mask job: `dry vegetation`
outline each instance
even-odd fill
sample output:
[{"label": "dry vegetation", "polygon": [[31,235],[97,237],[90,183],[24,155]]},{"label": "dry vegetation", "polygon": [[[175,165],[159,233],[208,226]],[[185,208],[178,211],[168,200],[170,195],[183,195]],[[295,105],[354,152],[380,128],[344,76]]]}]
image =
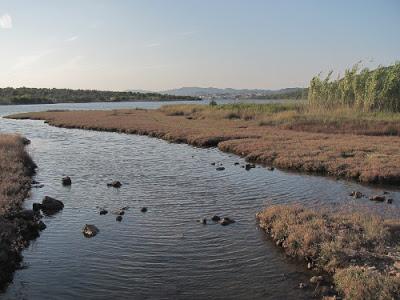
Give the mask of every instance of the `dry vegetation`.
[{"label": "dry vegetation", "polygon": [[399,243],[400,221],[386,221],[379,217],[369,214],[362,213],[356,214],[341,214],[317,212],[297,206],[285,205],[274,205],[257,214],[258,223],[288,255],[302,259],[315,271],[321,271],[333,275],[333,281],[337,290],[347,299],[398,299],[400,291],[400,270],[396,268],[400,254]]},{"label": "dry vegetation", "polygon": [[158,110],[144,110],[82,111],[58,111],[15,115],[10,117],[22,119],[42,119],[55,126],[121,132],[153,136],[174,142],[180,142],[202,147],[218,146],[221,150],[234,153],[245,157],[251,161],[287,169],[316,173],[358,180],[362,182],[400,184],[400,140],[398,136],[400,131],[400,114],[388,113],[361,113],[343,109],[324,113],[308,109],[303,103],[293,102],[285,104],[236,104],[211,106],[191,105],[183,105],[165,106]]},{"label": "dry vegetation", "polygon": [[31,181],[31,177],[34,171],[35,165],[27,153],[24,148],[27,141],[19,136],[0,134],[0,290],[10,279],[12,273],[20,259],[20,249],[26,245],[26,240],[22,231],[23,220],[15,219],[13,216],[20,211],[23,200],[27,197]]},{"label": "dry vegetation", "polygon": [[26,140],[18,136],[12,135],[0,135],[0,216],[20,209],[23,201],[25,198],[30,187],[33,163],[30,157],[25,150],[25,146]]}]

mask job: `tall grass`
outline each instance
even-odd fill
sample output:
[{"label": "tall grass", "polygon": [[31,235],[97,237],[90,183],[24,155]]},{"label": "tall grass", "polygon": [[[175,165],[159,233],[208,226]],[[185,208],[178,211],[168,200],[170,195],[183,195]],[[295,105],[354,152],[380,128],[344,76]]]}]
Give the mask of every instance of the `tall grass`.
[{"label": "tall grass", "polygon": [[365,68],[361,70],[359,64],[354,65],[351,69],[347,69],[343,77],[331,81],[332,71],[324,79],[319,75],[311,79],[308,98],[310,106],[315,107],[321,107],[325,109],[330,109],[340,107],[349,107],[364,111],[377,111],[400,112],[400,61],[393,65],[385,67],[381,66],[376,69],[372,70]]}]

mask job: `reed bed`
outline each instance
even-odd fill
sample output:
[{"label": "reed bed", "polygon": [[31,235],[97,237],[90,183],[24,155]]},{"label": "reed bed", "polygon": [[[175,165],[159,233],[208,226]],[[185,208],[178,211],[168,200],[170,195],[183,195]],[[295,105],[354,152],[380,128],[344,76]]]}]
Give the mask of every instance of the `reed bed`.
[{"label": "reed bed", "polygon": [[360,64],[356,64],[353,68],[346,70],[344,76],[335,80],[331,80],[332,71],[324,78],[317,76],[311,80],[308,95],[309,106],[322,108],[330,110],[337,107],[354,108],[361,111],[375,111],[400,112],[400,61],[393,65],[385,67],[381,66],[376,69],[372,70],[365,68],[360,71]]}]

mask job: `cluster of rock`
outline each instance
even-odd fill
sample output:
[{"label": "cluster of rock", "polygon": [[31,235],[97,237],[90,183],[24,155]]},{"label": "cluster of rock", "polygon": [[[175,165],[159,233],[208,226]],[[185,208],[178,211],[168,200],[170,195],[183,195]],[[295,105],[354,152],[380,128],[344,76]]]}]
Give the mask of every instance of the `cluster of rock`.
[{"label": "cluster of rock", "polygon": [[[375,195],[371,196],[370,195],[369,200],[377,202],[385,202],[389,204],[393,203],[393,199],[391,198],[384,196],[390,193],[386,192],[387,191],[383,192],[383,195]],[[348,195],[356,199],[364,198],[368,198],[368,197],[361,192],[359,191],[353,191]]]},{"label": "cluster of rock", "polygon": [[[220,225],[224,226],[231,224],[236,222],[232,219],[228,217],[221,217],[217,215],[213,215],[215,216],[211,217],[211,221],[213,221],[215,223],[222,224]],[[202,218],[198,221],[201,223],[205,225],[207,224],[207,220],[206,218]]]},{"label": "cluster of rock", "polygon": [[[254,168],[256,168],[256,165],[252,163],[246,163],[245,165],[241,165],[241,168],[243,168],[248,171]],[[220,162],[216,168],[217,171],[221,171],[225,170],[225,167],[222,166],[222,162],[221,164]],[[276,169],[272,166],[270,166],[266,168],[270,171],[274,171]],[[212,166],[216,166],[218,164],[214,162],[211,163]],[[234,163],[235,166],[240,165],[239,161]]]}]

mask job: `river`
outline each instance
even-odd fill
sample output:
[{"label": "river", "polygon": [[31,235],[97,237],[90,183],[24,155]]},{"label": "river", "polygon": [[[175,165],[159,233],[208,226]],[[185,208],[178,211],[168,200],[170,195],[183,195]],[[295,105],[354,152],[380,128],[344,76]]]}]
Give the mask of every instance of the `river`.
[{"label": "river", "polygon": [[[173,144],[158,139],[142,136],[51,127],[41,121],[0,119],[0,132],[18,132],[33,141],[28,148],[39,168],[35,179],[45,185],[40,189],[33,189],[31,197],[25,201],[29,208],[33,202],[39,202],[46,195],[62,200],[66,206],[62,212],[42,219],[48,228],[24,252],[23,268],[15,273],[14,280],[0,299],[263,299],[310,299],[312,291],[297,289],[299,282],[307,282],[311,275],[304,265],[288,258],[256,227],[255,212],[272,203],[304,203],[312,207],[347,205],[374,210],[391,217],[400,217],[400,189],[377,186],[363,186],[354,182],[287,172],[276,170],[272,172],[260,167],[247,171],[233,163],[245,164],[244,159],[214,149],[202,149],[182,144]],[[106,103],[6,106],[0,107],[0,115],[30,111],[41,111],[51,109],[83,109],[158,108],[163,102],[133,102],[129,103]],[[358,190],[368,195],[388,191],[394,200],[394,204],[374,203],[367,200],[353,200],[347,195],[353,190]],[[215,214],[234,218],[237,222],[225,227],[211,222],[205,225],[196,221],[203,217],[209,218]],[[116,222],[114,214],[99,215],[99,207],[105,207],[110,211],[129,206],[121,222]],[[101,230],[96,237],[87,240],[80,231],[86,223],[95,225]],[[71,176],[73,182],[71,187],[63,187],[60,182],[63,175]],[[118,179],[123,184],[120,189],[108,188],[105,183]],[[216,171],[211,162],[224,165],[225,171]],[[139,210],[144,206],[149,209],[145,214]]]}]

